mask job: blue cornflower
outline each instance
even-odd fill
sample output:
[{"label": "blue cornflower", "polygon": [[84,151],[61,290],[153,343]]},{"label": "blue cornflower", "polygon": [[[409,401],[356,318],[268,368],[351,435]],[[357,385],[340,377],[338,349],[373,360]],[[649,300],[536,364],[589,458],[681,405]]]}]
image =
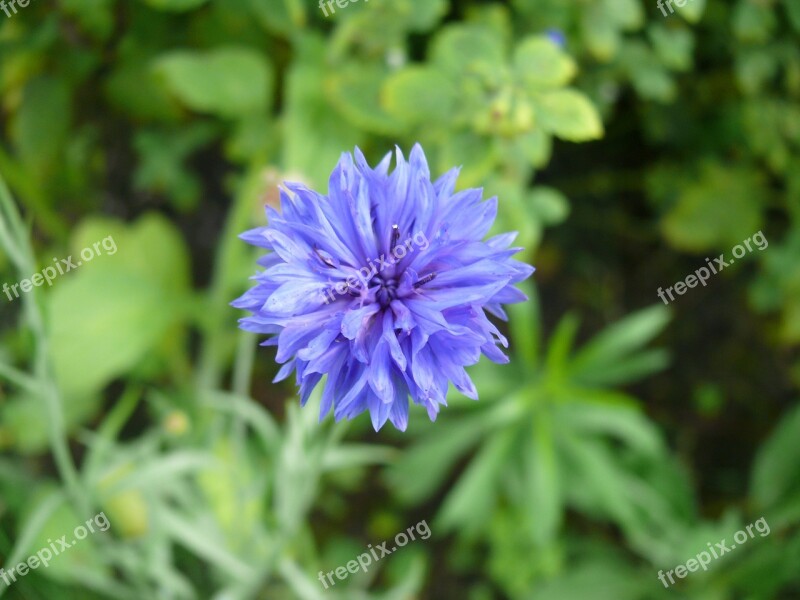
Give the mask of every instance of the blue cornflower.
[{"label": "blue cornflower", "polygon": [[487,317],[486,311],[505,320],[502,304],[525,301],[527,297],[512,285],[530,276],[534,268],[511,258],[522,249],[509,247],[517,234],[507,233],[483,241],[496,216],[497,198],[483,201],[481,189],[453,192],[459,170],[454,168],[433,183],[422,147],[415,145],[407,162],[398,148],[394,172],[389,173],[391,153],[373,170],[357,147],[354,155],[344,154],[330,177],[328,195],[322,195],[298,183],[285,183],[289,193],[281,190],[281,213],[267,206],[268,225],[242,234],[246,242],[272,251],[257,262],[266,269],[253,277],[257,284],[232,304],[253,314],[239,321],[243,329],[274,336],[261,345],[277,345],[277,362],[284,364],[274,381],[280,381],[295,371],[302,405],[325,374],[328,378],[322,395],[320,420],[333,408],[335,419],[352,418],[368,410],[376,432],[388,419],[400,430],[407,429],[409,398],[425,407],[432,421],[445,401],[449,382],[470,398],[477,399],[477,392],[464,367],[477,363],[482,353],[495,363],[509,362],[497,343],[507,347],[507,340]]}]

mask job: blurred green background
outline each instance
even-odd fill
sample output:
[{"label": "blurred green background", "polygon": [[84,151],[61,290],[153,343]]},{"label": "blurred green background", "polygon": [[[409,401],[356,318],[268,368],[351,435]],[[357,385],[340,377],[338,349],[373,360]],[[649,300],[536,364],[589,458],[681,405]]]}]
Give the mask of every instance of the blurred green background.
[{"label": "blurred green background", "polygon": [[[0,295],[0,560],[7,570],[102,510],[112,524],[0,592],[8,599],[532,599],[800,599],[800,359],[800,4],[795,0],[691,0],[666,17],[652,0],[360,0],[324,13],[316,3],[299,0],[37,0],[0,18],[0,176],[0,276],[10,285],[111,235],[119,248],[11,302]],[[482,398],[477,404],[454,394],[435,425],[414,405],[408,432],[373,431],[365,415],[352,423],[317,422],[316,406],[300,410],[291,381],[273,386],[274,353],[238,329],[230,301],[246,289],[257,256],[236,234],[264,223],[263,205],[277,203],[277,184],[288,178],[323,190],[339,154],[359,145],[373,163],[396,145],[407,151],[421,141],[436,173],[463,164],[460,187],[480,186],[501,199],[496,231],[518,230],[525,260],[537,266],[526,303],[510,310],[511,365],[480,364],[470,369]],[[763,516],[771,531],[665,589],[657,577]],[[769,243],[665,307],[656,294],[761,230]],[[326,590],[317,578],[425,519],[433,533]]]}]

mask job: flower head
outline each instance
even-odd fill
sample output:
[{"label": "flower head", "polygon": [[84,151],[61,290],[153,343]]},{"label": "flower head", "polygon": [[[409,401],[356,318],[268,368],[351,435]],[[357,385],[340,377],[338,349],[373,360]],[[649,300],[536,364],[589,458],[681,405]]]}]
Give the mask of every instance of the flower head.
[{"label": "flower head", "polygon": [[394,172],[389,173],[391,153],[373,170],[357,147],[354,155],[344,154],[330,177],[328,196],[298,184],[285,183],[289,193],[281,192],[281,212],[266,208],[269,225],[242,234],[243,240],[273,251],[258,261],[265,270],[254,277],[256,285],[232,304],[253,314],[240,320],[242,329],[274,336],[261,345],[277,345],[277,361],[283,365],[274,381],[280,381],[295,371],[302,405],[326,373],[320,419],[332,409],[337,421],[369,411],[376,431],[389,419],[401,431],[408,425],[409,398],[426,408],[432,421],[445,401],[449,382],[467,396],[477,400],[477,392],[464,367],[477,363],[482,353],[495,363],[509,362],[497,344],[507,345],[506,339],[486,316],[487,311],[505,320],[502,304],[524,301],[527,297],[513,286],[533,273],[533,268],[512,258],[521,248],[509,248],[516,234],[502,234],[483,241],[496,216],[497,199],[482,200],[482,190],[474,189],[453,193],[459,169],[453,169],[433,183],[422,147],[415,145],[407,162],[398,148]]}]

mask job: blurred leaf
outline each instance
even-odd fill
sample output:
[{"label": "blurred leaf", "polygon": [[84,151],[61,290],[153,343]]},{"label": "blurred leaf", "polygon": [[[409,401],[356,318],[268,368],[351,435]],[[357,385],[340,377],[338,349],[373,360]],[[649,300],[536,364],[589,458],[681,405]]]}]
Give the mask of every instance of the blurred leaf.
[{"label": "blurred leaf", "polygon": [[532,434],[526,442],[523,464],[525,468],[526,494],[523,504],[528,513],[528,522],[532,525],[533,537],[537,544],[543,546],[551,543],[556,539],[563,517],[564,510],[560,477],[560,467],[554,443],[553,422],[550,415],[545,412],[538,412],[535,417]]},{"label": "blurred leaf", "polygon": [[325,47],[319,38],[309,35],[301,38],[298,58],[289,69],[286,81],[284,123],[283,165],[286,170],[300,172],[317,189],[323,190],[327,188],[328,177],[344,151],[351,151],[355,145],[362,143],[362,134],[340,117],[330,104],[323,83],[327,73],[324,66]]},{"label": "blurred leaf", "polygon": [[560,422],[569,424],[571,430],[588,435],[598,435],[614,437],[641,455],[656,459],[665,456],[666,448],[656,426],[651,422],[637,409],[631,406],[603,404],[591,402],[576,402],[560,406],[558,410]]},{"label": "blurred leaf", "polygon": [[[53,558],[47,568],[40,568],[35,571],[45,577],[60,581],[80,584],[80,570],[87,569],[94,574],[110,579],[110,573],[107,566],[103,564],[102,557],[98,550],[94,537],[108,534],[97,529],[91,534],[85,526],[85,521],[78,517],[66,501],[59,504],[36,529],[36,535],[31,541],[28,551],[33,553],[43,548],[50,548],[50,541],[63,539],[72,546],[58,554],[53,553]],[[76,538],[75,530],[79,527],[84,527],[88,536],[80,540]],[[35,512],[31,516],[38,519],[41,515]],[[111,523],[111,531],[115,525]],[[57,547],[59,542],[54,542]]]},{"label": "blurred leaf", "polygon": [[156,61],[154,67],[157,73],[162,76],[170,92],[190,108],[202,112],[213,113],[225,117],[237,116],[266,111],[271,103],[273,80],[272,67],[263,54],[247,47],[226,47],[203,52],[178,50],[161,56]]},{"label": "blurred leaf", "polygon": [[62,157],[63,148],[69,131],[72,111],[69,87],[64,80],[49,76],[42,76],[31,81],[25,88],[20,108],[11,124],[11,133],[21,158],[37,177],[42,178],[52,177],[52,173]]},{"label": "blurred leaf", "polygon": [[523,39],[516,48],[514,55],[514,64],[515,72],[527,88],[535,90],[548,87],[559,87],[568,83],[574,76],[577,70],[575,62],[554,43],[546,37],[535,36]]},{"label": "blurred leaf", "polygon": [[[426,436],[402,453],[396,463],[389,468],[387,478],[396,496],[405,504],[418,503],[430,497],[446,479],[449,471],[468,450],[479,442],[487,430],[487,422],[484,414],[465,417],[449,422],[447,436],[434,435]],[[430,456],[436,456],[436,461],[431,461]]]},{"label": "blurred leaf", "polygon": [[486,69],[491,69],[503,63],[505,52],[502,41],[492,30],[476,25],[450,25],[441,30],[435,38],[431,52],[431,61],[444,70],[455,75],[482,72]]},{"label": "blurred leaf", "polygon": [[537,127],[533,131],[516,136],[514,143],[521,153],[525,156],[532,166],[539,168],[543,167],[549,162],[552,155],[552,137]]},{"label": "blurred leaf", "polygon": [[715,163],[704,166],[701,177],[691,185],[685,187],[676,205],[663,217],[662,230],[668,241],[677,248],[697,252],[714,249],[728,250],[760,229],[762,221],[761,207],[765,199],[764,183],[760,173],[750,170],[730,168]]},{"label": "blurred leaf", "polygon": [[692,24],[698,23],[704,14],[706,6],[706,0],[690,0],[682,7],[677,7],[677,12],[688,22]]},{"label": "blurred leaf", "polygon": [[[625,363],[629,364],[628,369],[641,364],[656,368],[663,367],[666,356],[661,353],[643,353],[645,346],[666,327],[670,316],[669,310],[660,304],[628,316],[606,328],[577,352],[570,368],[572,374],[576,379],[602,385],[627,382]],[[640,375],[634,367],[633,374]],[[623,382],[617,378],[622,376]],[[648,362],[641,363],[642,359]]]},{"label": "blurred leaf", "polygon": [[377,133],[393,135],[402,131],[402,122],[397,120],[394,112],[381,102],[382,90],[388,72],[380,68],[368,68],[362,65],[352,65],[337,70],[329,75],[325,82],[326,89],[329,93],[331,101],[340,113],[358,127]]},{"label": "blurred leaf", "polygon": [[189,156],[208,143],[216,136],[217,132],[214,126],[207,122],[199,122],[180,129],[164,131],[156,130],[144,130],[137,132],[133,142],[139,158],[139,164],[134,175],[134,184],[137,189],[148,192],[165,194],[179,211],[187,212],[195,207],[201,192],[201,184],[198,178],[183,164]]},{"label": "blurred leaf", "polygon": [[161,85],[157,76],[141,58],[118,61],[105,81],[105,95],[109,103],[114,107],[137,119],[152,119],[162,121],[177,121],[180,115],[180,108],[178,104]]},{"label": "blurred leaf", "polygon": [[749,0],[739,0],[733,11],[733,29],[738,39],[746,42],[763,43],[769,41],[773,35],[776,24],[775,9],[770,5],[765,5]]},{"label": "blurred leaf", "polygon": [[457,91],[450,82],[449,78],[435,68],[420,66],[411,66],[397,72],[387,79],[381,93],[383,104],[388,113],[409,124],[419,124],[427,122],[446,123],[452,116],[458,98]]},{"label": "blurred leaf", "polygon": [[542,222],[546,225],[556,225],[561,223],[568,217],[570,210],[569,202],[565,196],[555,188],[543,186],[536,186],[530,193],[528,199],[532,206],[533,212],[539,216]]},{"label": "blurred leaf", "polygon": [[160,10],[178,12],[185,12],[199,7],[209,1],[207,0],[144,0],[145,3],[152,7]]},{"label": "blurred leaf", "polygon": [[[75,235],[73,260],[79,271],[65,274],[63,280],[58,281],[47,301],[52,328],[52,351],[56,374],[63,391],[69,395],[91,394],[113,378],[126,372],[160,341],[170,328],[185,316],[188,279],[188,258],[183,241],[172,225],[161,217],[150,216],[129,227],[106,221],[86,221]],[[84,265],[77,248],[92,248],[95,243],[100,249],[99,255],[94,254],[93,263]]]},{"label": "blurred leaf", "polygon": [[439,172],[445,172],[456,165],[462,167],[459,177],[458,184],[461,189],[478,185],[494,166],[496,161],[496,155],[491,138],[480,136],[469,131],[451,132],[443,141],[438,163]]},{"label": "blurred leaf", "polygon": [[509,451],[514,441],[514,436],[506,431],[491,438],[478,452],[472,460],[464,473],[444,500],[437,519],[439,527],[445,531],[457,529],[467,533],[476,531],[487,525],[477,517],[492,513],[497,494],[497,482]]},{"label": "blurred leaf", "polygon": [[788,14],[789,20],[796,32],[800,33],[800,4],[799,4],[793,0],[783,0],[784,8],[787,14]]},{"label": "blurred leaf", "polygon": [[688,70],[693,65],[694,37],[691,31],[683,28],[668,27],[661,25],[653,25],[648,28],[648,34],[656,53],[665,66],[678,71]]},{"label": "blurred leaf", "polygon": [[245,4],[267,30],[277,35],[283,36],[290,35],[295,29],[304,27],[307,21],[306,6],[303,0],[245,0]]},{"label": "blurred leaf", "polygon": [[95,36],[99,39],[104,40],[112,33],[114,25],[114,17],[113,12],[114,4],[114,0],[62,0],[60,6],[64,8],[65,13],[76,19],[83,29]]},{"label": "blurred leaf", "polygon": [[575,142],[586,141],[600,138],[603,134],[603,126],[596,110],[589,100],[582,94],[573,90],[557,90],[537,95],[535,100],[536,112],[541,127],[546,131],[562,139]]},{"label": "blurred leaf", "polygon": [[751,474],[750,493],[756,503],[762,510],[767,509],[774,510],[779,502],[788,500],[790,496],[795,497],[800,493],[800,478],[797,473],[797,465],[800,460],[800,447],[797,443],[797,439],[800,434],[800,405],[795,405],[785,415],[767,440],[763,443],[756,457]]}]

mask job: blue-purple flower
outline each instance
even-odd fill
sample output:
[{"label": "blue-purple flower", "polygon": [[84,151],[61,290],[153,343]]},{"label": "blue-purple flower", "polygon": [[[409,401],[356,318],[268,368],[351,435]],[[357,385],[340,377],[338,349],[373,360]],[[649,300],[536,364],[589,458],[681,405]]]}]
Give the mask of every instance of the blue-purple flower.
[{"label": "blue-purple flower", "polygon": [[253,314],[239,321],[244,330],[273,335],[261,345],[277,346],[277,362],[283,365],[274,381],[282,380],[295,371],[302,405],[325,374],[327,378],[322,396],[320,420],[333,408],[335,419],[352,418],[368,410],[376,432],[389,419],[399,430],[406,430],[410,399],[426,408],[432,421],[445,401],[449,382],[469,398],[477,399],[478,393],[464,367],[477,363],[482,353],[495,363],[509,362],[497,343],[507,347],[507,341],[485,313],[506,319],[502,304],[526,301],[526,296],[512,285],[530,276],[534,268],[511,257],[522,249],[510,247],[516,234],[508,232],[483,241],[496,216],[497,198],[484,201],[479,188],[454,192],[459,169],[452,169],[433,183],[422,147],[415,145],[407,162],[398,148],[395,169],[389,174],[391,153],[373,170],[357,147],[354,155],[344,154],[330,177],[328,195],[322,195],[301,184],[285,183],[289,193],[282,191],[280,213],[267,206],[268,225],[242,234],[246,242],[272,251],[257,262],[266,269],[253,277],[257,284],[232,304]]}]

